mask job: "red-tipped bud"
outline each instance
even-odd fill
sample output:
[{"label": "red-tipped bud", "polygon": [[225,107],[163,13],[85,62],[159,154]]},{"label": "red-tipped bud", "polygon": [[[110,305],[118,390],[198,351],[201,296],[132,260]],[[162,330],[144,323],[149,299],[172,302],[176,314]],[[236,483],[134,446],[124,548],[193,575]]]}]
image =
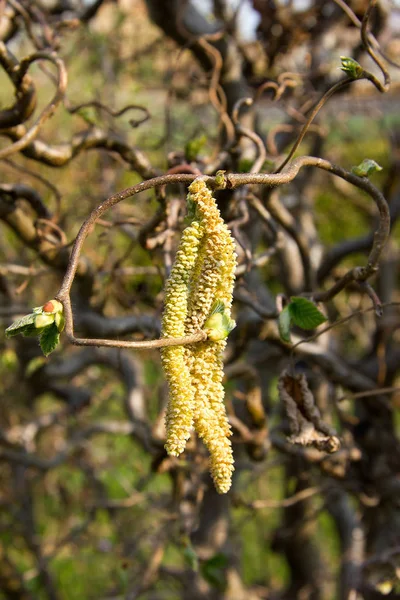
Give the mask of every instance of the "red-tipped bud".
[{"label": "red-tipped bud", "polygon": [[50,301],[49,301],[44,305],[43,306],[43,311],[46,312],[50,313],[54,312],[55,308],[52,302]]}]

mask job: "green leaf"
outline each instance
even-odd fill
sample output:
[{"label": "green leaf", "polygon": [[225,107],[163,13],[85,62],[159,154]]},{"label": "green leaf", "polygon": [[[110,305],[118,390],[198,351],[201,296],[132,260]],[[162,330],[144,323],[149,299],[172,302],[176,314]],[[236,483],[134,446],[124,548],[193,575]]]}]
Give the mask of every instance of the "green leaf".
[{"label": "green leaf", "polygon": [[7,337],[11,337],[19,334],[23,334],[26,329],[30,328],[31,324],[33,326],[36,316],[37,315],[32,313],[14,321],[14,323],[7,328],[5,332]]},{"label": "green leaf", "polygon": [[38,329],[42,329],[52,324],[55,320],[55,315],[53,314],[42,313],[35,316],[35,327]]},{"label": "green leaf", "polygon": [[327,320],[325,316],[318,310],[314,303],[302,297],[291,297],[291,301],[287,307],[294,324],[304,329],[313,329]]},{"label": "green leaf", "polygon": [[225,305],[220,299],[216,300],[212,306],[209,316],[220,313],[224,313],[225,309]]},{"label": "green leaf", "polygon": [[357,166],[352,167],[351,172],[356,175],[360,177],[367,177],[375,172],[382,171],[382,167],[375,161],[371,159],[366,158]]},{"label": "green leaf", "polygon": [[341,70],[345,72],[349,77],[353,79],[357,79],[361,78],[364,74],[364,70],[360,64],[354,59],[350,57],[341,56]]},{"label": "green leaf", "polygon": [[58,330],[57,325],[53,322],[52,324],[44,328],[39,338],[40,346],[42,350],[44,355],[47,357],[50,353],[54,351],[58,344],[60,339],[60,334]]},{"label": "green leaf", "polygon": [[43,330],[43,328],[38,328],[34,325],[29,325],[21,332],[24,337],[35,337],[40,335]]},{"label": "green leaf", "polygon": [[286,306],[279,315],[278,320],[278,327],[280,336],[282,340],[288,343],[291,343],[290,330],[291,322],[292,318],[288,306]]},{"label": "green leaf", "polygon": [[65,326],[65,318],[62,312],[59,312],[55,313],[55,322],[60,333],[62,332]]},{"label": "green leaf", "polygon": [[226,309],[224,303],[220,300],[216,300],[214,303],[209,316],[204,325],[204,329],[207,333],[208,337],[211,341],[219,341],[227,338],[230,332],[235,328],[236,324],[234,320],[230,319],[229,315],[225,313]]},{"label": "green leaf", "polygon": [[224,170],[219,170],[216,172],[215,179],[215,185],[217,189],[225,189],[227,185],[227,181],[225,175],[226,171]]}]

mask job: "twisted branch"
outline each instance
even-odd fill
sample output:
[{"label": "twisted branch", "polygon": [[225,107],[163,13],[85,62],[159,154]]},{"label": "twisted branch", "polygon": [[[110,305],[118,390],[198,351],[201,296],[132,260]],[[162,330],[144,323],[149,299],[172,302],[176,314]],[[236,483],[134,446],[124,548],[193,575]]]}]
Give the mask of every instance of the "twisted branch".
[{"label": "twisted branch", "polygon": [[[320,168],[342,178],[368,193],[377,205],[380,217],[378,228],[375,233],[372,248],[369,255],[367,265],[363,267],[356,267],[350,270],[328,290],[313,293],[314,300],[321,302],[325,302],[331,299],[350,283],[356,281],[360,282],[365,281],[376,272],[380,257],[389,235],[390,229],[390,217],[388,205],[382,194],[371,184],[367,178],[357,176],[325,160],[318,158],[305,156],[297,159],[291,163],[283,173],[267,174],[229,174],[224,177],[223,187],[231,189],[245,184],[261,184],[270,187],[276,187],[291,182],[302,168],[308,166]],[[56,297],[64,306],[66,326],[66,333],[70,342],[77,345],[88,345],[127,348],[152,348],[170,345],[180,345],[198,342],[206,339],[203,332],[196,333],[196,338],[165,339],[149,341],[119,341],[99,339],[75,338],[73,330],[73,317],[70,296],[70,291],[76,272],[85,239],[92,230],[96,222],[108,210],[120,202],[146,190],[174,183],[190,183],[198,176],[194,174],[176,174],[174,175],[165,175],[148,180],[126,189],[111,196],[95,208],[83,224],[76,238],[71,254],[67,270],[64,279]],[[220,176],[215,177],[205,177],[205,181],[209,184],[217,187],[221,186]]]}]

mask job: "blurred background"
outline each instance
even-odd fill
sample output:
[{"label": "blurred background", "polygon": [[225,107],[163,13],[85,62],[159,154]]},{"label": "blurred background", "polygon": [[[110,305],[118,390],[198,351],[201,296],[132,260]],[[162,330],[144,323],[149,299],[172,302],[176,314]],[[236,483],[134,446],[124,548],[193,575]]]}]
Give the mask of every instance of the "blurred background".
[{"label": "blurred background", "polygon": [[[345,600],[400,598],[399,305],[400,111],[400,1],[337,0],[0,0],[0,351],[0,598],[6,600],[118,600],[122,599]],[[164,173],[273,172],[287,156],[316,103],[343,77],[340,56],[352,57],[383,83],[383,74],[369,50],[371,48],[392,80],[383,94],[367,78],[341,87],[314,118],[296,154],[322,157],[349,171],[368,157],[383,167],[370,178],[388,201],[392,222],[391,235],[380,257],[379,270],[367,285],[354,283],[325,298],[324,294],[352,267],[365,265],[380,218],[372,197],[344,179],[314,168],[302,169],[292,182],[275,189],[255,184],[217,192],[218,205],[237,242],[238,266],[233,311],[237,326],[229,339],[225,360],[226,405],[232,428],[236,468],[232,490],[220,497],[209,479],[207,451],[194,435],[180,459],[166,456],[164,416],[168,393],[157,350],[129,351],[116,348],[76,348],[62,337],[60,347],[45,359],[36,338],[5,338],[4,330],[17,318],[54,297],[65,273],[72,243],[88,213],[114,192]],[[164,287],[185,221],[187,187],[178,184],[150,190],[120,203],[99,220],[85,244],[72,294],[76,333],[82,337],[143,340],[159,337]],[[330,454],[320,446],[297,443],[278,385],[285,373],[305,378],[323,423],[340,438],[340,449]],[[293,327],[292,347],[279,337],[277,312],[291,296],[315,294],[323,300],[319,306],[333,326],[321,335]]]}]

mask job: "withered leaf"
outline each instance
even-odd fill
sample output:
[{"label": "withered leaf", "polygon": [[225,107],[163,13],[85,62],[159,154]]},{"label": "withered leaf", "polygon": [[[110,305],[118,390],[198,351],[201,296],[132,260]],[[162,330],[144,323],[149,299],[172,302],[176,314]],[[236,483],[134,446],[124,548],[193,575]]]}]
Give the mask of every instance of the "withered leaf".
[{"label": "withered leaf", "polygon": [[311,445],[322,451],[330,453],[336,452],[340,447],[340,441],[335,431],[322,420],[320,412],[316,405],[313,395],[308,386],[306,378],[304,374],[290,375],[287,371],[283,371],[279,379],[278,388],[280,398],[284,405],[289,421],[292,434],[288,439],[291,443],[307,446]]}]

